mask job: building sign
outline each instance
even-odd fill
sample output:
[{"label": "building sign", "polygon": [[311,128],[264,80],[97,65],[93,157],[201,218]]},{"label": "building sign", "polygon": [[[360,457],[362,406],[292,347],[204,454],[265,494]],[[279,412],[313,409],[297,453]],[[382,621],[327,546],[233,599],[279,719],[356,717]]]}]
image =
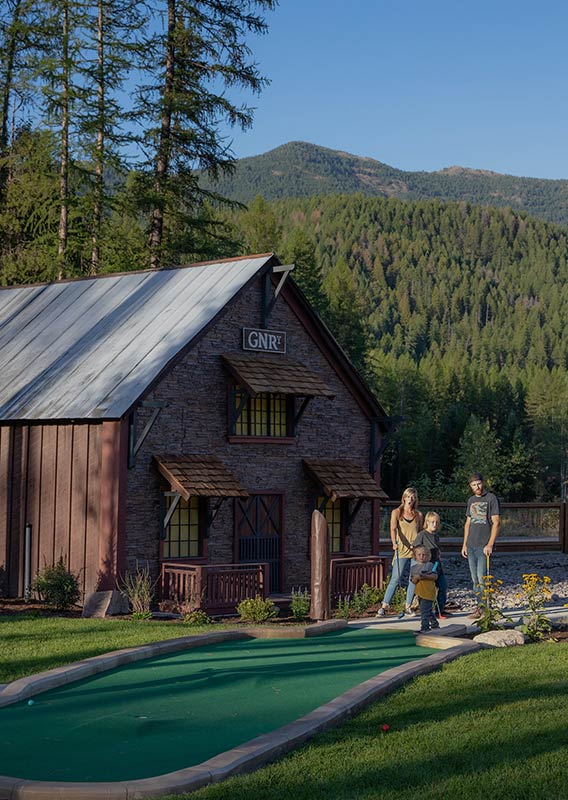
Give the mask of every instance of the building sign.
[{"label": "building sign", "polygon": [[262,329],[255,329],[243,328],[243,349],[263,352],[286,353],[286,332]]}]

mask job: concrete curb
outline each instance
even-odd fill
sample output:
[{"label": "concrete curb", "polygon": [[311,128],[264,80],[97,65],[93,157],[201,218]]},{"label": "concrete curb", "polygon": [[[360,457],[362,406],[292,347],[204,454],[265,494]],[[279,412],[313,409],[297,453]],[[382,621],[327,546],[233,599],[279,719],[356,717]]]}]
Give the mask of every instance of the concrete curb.
[{"label": "concrete curb", "polygon": [[[416,642],[422,646],[440,648],[441,652],[388,670],[358,685],[299,719],[268,734],[260,736],[193,767],[150,778],[123,782],[71,783],[32,781],[0,775],[0,800],[114,800],[134,800],[192,791],[212,782],[219,782],[231,776],[254,770],[292,750],[323,731],[340,724],[380,697],[393,691],[413,678],[430,672],[459,657],[481,649],[480,644],[455,638],[453,629],[465,627],[452,625],[443,630],[419,635]],[[91,670],[90,674],[117,666],[116,659],[124,659],[121,663],[126,663],[166,652],[223,641],[248,638],[254,634],[244,631],[225,631],[163,642],[101,656],[8,684],[8,688],[26,681],[26,686],[20,686],[20,700],[34,693],[84,677],[84,667],[109,663]],[[53,678],[57,683],[50,683],[50,673],[57,673]],[[172,643],[177,641],[181,646],[173,648]],[[40,682],[45,682],[42,689],[38,688]],[[63,672],[68,673],[68,678],[63,678]],[[322,632],[326,623],[320,623]],[[327,630],[338,628],[328,625]]]}]

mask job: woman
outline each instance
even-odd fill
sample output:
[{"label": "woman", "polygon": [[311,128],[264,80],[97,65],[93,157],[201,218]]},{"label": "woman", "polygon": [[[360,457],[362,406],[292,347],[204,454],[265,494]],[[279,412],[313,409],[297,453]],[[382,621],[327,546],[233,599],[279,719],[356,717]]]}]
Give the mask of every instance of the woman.
[{"label": "woman", "polygon": [[[402,577],[410,568],[413,557],[412,545],[418,534],[423,528],[423,515],[418,509],[418,497],[416,489],[411,486],[404,490],[401,501],[401,505],[392,511],[390,522],[390,533],[393,549],[391,577],[385,593],[382,605],[376,616],[385,616],[391,600]],[[405,614],[411,614],[410,608],[414,595],[415,586],[412,582],[408,581],[406,596]]]}]

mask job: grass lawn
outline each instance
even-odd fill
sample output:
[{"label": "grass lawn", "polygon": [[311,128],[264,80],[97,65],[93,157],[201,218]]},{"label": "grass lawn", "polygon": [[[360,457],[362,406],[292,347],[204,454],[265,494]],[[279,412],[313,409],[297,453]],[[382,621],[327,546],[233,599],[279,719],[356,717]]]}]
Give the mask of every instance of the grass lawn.
[{"label": "grass lawn", "polygon": [[174,622],[124,619],[85,619],[46,617],[7,617],[0,617],[0,683],[6,683],[22,677],[103,653],[155,641],[191,635],[202,632],[222,630],[222,625],[195,627]]},{"label": "grass lawn", "polygon": [[[563,800],[568,794],[568,643],[549,643],[518,648],[482,651],[446,665],[441,671],[419,678],[341,727],[316,738],[310,744],[262,770],[184,796],[189,800],[336,800],[409,800],[502,798],[506,800]],[[0,683],[114,649],[211,629],[152,621],[0,617]],[[388,734],[380,731],[383,724],[391,726]]]},{"label": "grass lawn", "polygon": [[[313,742],[276,763],[257,772],[184,795],[188,800],[311,800],[405,800],[502,798],[506,800],[560,800],[568,796],[568,644],[549,643],[501,650],[482,651],[452,663],[435,673],[419,678],[344,725],[317,738]],[[390,726],[388,734],[380,730],[384,723]]]}]

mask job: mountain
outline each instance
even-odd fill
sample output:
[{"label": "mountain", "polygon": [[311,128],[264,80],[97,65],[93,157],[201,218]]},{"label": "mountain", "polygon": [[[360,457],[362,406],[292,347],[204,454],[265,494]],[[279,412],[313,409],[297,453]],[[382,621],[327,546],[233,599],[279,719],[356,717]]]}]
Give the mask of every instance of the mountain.
[{"label": "mountain", "polygon": [[[290,142],[261,155],[238,160],[233,175],[221,178],[214,188],[224,196],[247,203],[260,193],[268,200],[317,195],[361,193],[370,196],[393,197],[411,200],[433,199],[463,201],[475,204],[512,208],[552,222],[568,224],[568,180],[553,180],[510,176],[483,170],[474,170],[456,166],[433,172],[413,172],[400,170],[376,160],[301,142]],[[211,189],[212,184],[203,179],[204,185]]]}]

